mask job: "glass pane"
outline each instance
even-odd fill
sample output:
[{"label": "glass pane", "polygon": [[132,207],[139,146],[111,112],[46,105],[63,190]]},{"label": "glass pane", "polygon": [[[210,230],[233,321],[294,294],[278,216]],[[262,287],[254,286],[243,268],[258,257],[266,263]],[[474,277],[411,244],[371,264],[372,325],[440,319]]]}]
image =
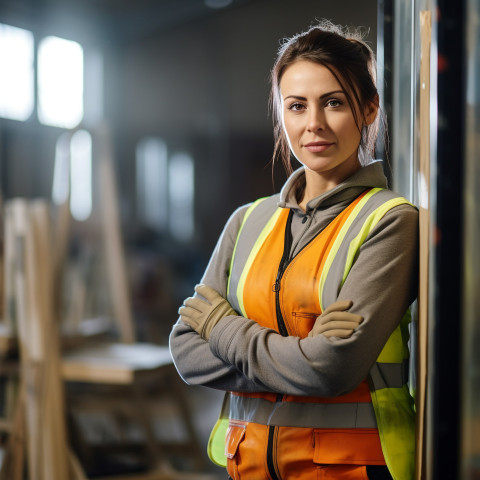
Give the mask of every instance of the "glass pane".
[{"label": "glass pane", "polygon": [[52,36],[43,39],[39,45],[38,58],[38,119],[43,124],[67,128],[72,128],[78,125],[83,117],[83,49],[78,43]]},{"label": "glass pane", "polygon": [[163,140],[155,138],[148,138],[140,142],[137,148],[136,155],[137,204],[140,217],[145,224],[155,229],[162,230],[166,228],[168,219],[167,186],[167,146]]},{"label": "glass pane", "polygon": [[184,241],[188,240],[193,236],[194,226],[194,212],[193,208],[194,196],[194,169],[193,160],[190,155],[183,153],[177,153],[171,157],[169,168],[169,203],[171,215],[170,216],[169,226],[171,234],[176,238]]},{"label": "glass pane", "polygon": [[89,218],[92,210],[92,139],[90,133],[84,130],[79,130],[72,135],[70,146],[71,164],[71,189],[70,206],[72,217],[76,220],[83,221]]},{"label": "glass pane", "polygon": [[18,120],[25,120],[29,118],[33,110],[34,102],[34,42],[33,35],[30,31],[0,23],[0,116],[7,118]]}]

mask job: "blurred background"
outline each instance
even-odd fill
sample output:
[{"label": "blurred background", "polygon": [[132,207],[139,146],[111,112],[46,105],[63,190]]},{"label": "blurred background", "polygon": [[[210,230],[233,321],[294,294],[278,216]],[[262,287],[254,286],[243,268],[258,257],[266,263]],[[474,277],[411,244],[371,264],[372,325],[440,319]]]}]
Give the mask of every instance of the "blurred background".
[{"label": "blurred background", "polygon": [[[0,92],[0,180],[4,199],[20,196],[61,198],[61,181],[54,182],[56,169],[59,174],[59,157],[73,147],[79,153],[72,156],[71,206],[73,219],[72,234],[80,245],[94,237],[102,196],[95,182],[99,132],[107,125],[118,190],[123,235],[128,250],[136,324],[139,338],[165,342],[179,305],[197,282],[226,219],[239,205],[279,190],[285,177],[281,166],[275,166],[273,183],[271,159],[273,143],[272,124],[268,106],[269,74],[281,39],[303,30],[322,17],[341,24],[363,26],[372,49],[376,48],[377,3],[373,0],[362,2],[361,9],[355,0],[338,2],[258,0],[136,0],[1,0],[0,5],[1,39]],[[6,89],[10,82],[15,84],[15,89]]]},{"label": "blurred background", "polygon": [[[227,218],[238,206],[278,191],[286,178],[281,165],[271,165],[273,138],[269,102],[269,74],[282,39],[303,31],[319,19],[361,27],[378,60],[378,86],[390,131],[389,146],[379,141],[377,157],[382,159],[391,185],[423,211],[424,311],[415,307],[412,339],[420,336],[420,347],[413,343],[412,365],[421,364],[419,383],[420,438],[418,479],[480,479],[480,422],[478,289],[480,285],[479,223],[479,41],[480,7],[476,0],[334,0],[0,0],[0,195],[3,217],[3,320],[0,324],[0,480],[23,480],[20,464],[25,466],[31,480],[66,480],[66,469],[73,480],[146,471],[146,462],[128,459],[141,439],[147,446],[147,459],[169,457],[159,468],[162,474],[128,477],[148,480],[174,478],[226,478],[223,469],[208,463],[205,451],[208,435],[218,415],[223,393],[183,384],[166,358],[168,337],[182,301],[194,291]],[[53,274],[28,285],[50,284],[53,324],[23,318],[22,281],[36,270]],[[48,246],[28,257],[29,236],[22,237],[22,220],[9,224],[9,215],[23,215],[40,198],[53,224]],[[124,419],[133,413],[141,415],[145,399],[150,398],[154,413],[168,417],[161,425],[144,418],[141,433]],[[43,394],[53,391],[63,424],[42,424],[47,403]],[[57,380],[56,388],[40,389],[39,364]],[[56,455],[40,449],[61,444],[66,437],[80,464],[58,446]],[[164,442],[160,454],[147,439],[148,423]],[[43,304],[44,290],[27,294],[31,305]],[[109,457],[104,442],[113,438],[120,453]],[[147,372],[164,391],[145,390]],[[177,437],[188,438],[183,450],[171,447]],[[116,427],[106,422],[101,407],[115,417]],[[169,397],[181,413],[162,403]],[[93,345],[108,345],[108,350],[87,350]],[[16,442],[26,431],[33,441]],[[168,473],[171,466],[185,473],[178,476]],[[60,355],[55,355],[58,329]],[[120,409],[111,401],[125,400]],[[129,435],[119,435],[118,423]],[[48,464],[61,466],[48,473]]]},{"label": "blurred background", "polygon": [[[282,39],[304,30],[321,18],[345,25],[360,26],[374,51],[377,43],[377,0],[333,2],[310,0],[0,0],[0,187],[5,204],[14,198],[47,199],[53,201],[53,215],[58,222],[62,205],[69,203],[68,240],[52,237],[53,250],[67,242],[62,279],[57,286],[61,291],[61,323],[114,317],[118,311],[109,284],[115,274],[109,269],[105,225],[113,210],[104,211],[109,199],[99,166],[106,156],[112,167],[117,211],[135,341],[166,345],[178,308],[200,278],[226,219],[238,206],[278,191],[286,178],[281,165],[272,166],[273,136],[269,105],[270,71]],[[219,412],[223,393],[181,385],[192,416],[204,459],[207,438]],[[79,454],[89,475],[123,473],[128,469],[123,460],[113,465]],[[106,427],[91,417],[86,429],[106,435]],[[223,469],[204,463],[202,469],[224,477]],[[181,458],[176,467],[190,468]]]}]

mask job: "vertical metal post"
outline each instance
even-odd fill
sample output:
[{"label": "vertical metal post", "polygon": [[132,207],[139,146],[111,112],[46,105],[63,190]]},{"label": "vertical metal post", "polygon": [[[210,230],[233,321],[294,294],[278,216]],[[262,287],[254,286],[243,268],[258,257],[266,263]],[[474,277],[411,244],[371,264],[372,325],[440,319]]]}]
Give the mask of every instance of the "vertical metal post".
[{"label": "vertical metal post", "polygon": [[414,81],[414,67],[413,62],[414,54],[414,30],[413,26],[414,18],[413,12],[414,8],[414,2],[395,1],[394,6],[394,33],[393,38],[394,58],[393,67],[394,75],[393,79],[392,142],[393,189],[412,201],[414,194],[413,187],[414,131],[415,108]]},{"label": "vertical metal post", "polygon": [[430,414],[429,447],[431,454],[431,461],[428,479],[449,480],[459,478],[459,418],[460,396],[460,335],[462,319],[462,232],[464,148],[465,86],[465,37],[464,33],[465,15],[465,0],[437,0],[438,14],[437,32],[438,60],[437,97],[438,119],[436,167],[436,205],[434,221],[435,239],[432,255],[434,261],[433,276],[434,293],[432,319],[429,340]]}]

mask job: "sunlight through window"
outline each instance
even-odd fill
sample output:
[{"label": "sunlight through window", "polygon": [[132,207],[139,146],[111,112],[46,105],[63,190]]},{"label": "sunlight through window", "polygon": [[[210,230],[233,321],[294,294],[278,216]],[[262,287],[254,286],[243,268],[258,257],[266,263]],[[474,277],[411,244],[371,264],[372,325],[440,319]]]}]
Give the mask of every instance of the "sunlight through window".
[{"label": "sunlight through window", "polygon": [[29,31],[19,28],[3,24],[0,24],[0,116],[3,117],[23,121],[28,119],[32,113],[34,104],[34,45],[33,34]]},{"label": "sunlight through window", "polygon": [[79,130],[72,135],[70,146],[70,150],[71,162],[70,166],[71,170],[71,187],[70,208],[72,216],[75,220],[83,221],[89,218],[92,210],[92,139],[90,134],[84,130]]},{"label": "sunlight through window", "polygon": [[38,56],[38,118],[42,124],[67,128],[72,128],[79,124],[83,117],[83,50],[79,43],[51,36],[43,39],[39,45]]}]

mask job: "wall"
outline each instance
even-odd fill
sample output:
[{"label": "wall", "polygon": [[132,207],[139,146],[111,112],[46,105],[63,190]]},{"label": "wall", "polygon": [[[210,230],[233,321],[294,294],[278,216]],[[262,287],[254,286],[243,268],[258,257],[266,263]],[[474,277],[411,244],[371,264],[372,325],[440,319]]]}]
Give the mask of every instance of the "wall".
[{"label": "wall", "polygon": [[275,171],[276,185],[272,185],[272,172],[269,164],[273,145],[271,119],[268,113],[269,75],[281,39],[302,31],[318,19],[325,18],[341,24],[363,26],[369,33],[367,38],[374,49],[376,45],[376,0],[362,2],[361,7],[353,0],[339,2],[303,0],[297,1],[255,0],[166,31],[158,32],[128,46],[122,54],[119,70],[120,78],[115,79],[121,92],[112,111],[117,133],[117,152],[122,174],[122,189],[131,201],[124,209],[126,218],[135,219],[135,207],[133,189],[135,144],[146,135],[158,136],[166,140],[171,151],[186,150],[195,156],[197,179],[197,219],[196,242],[203,251],[210,251],[226,219],[234,208],[261,195],[268,195],[279,189],[285,177],[280,166]]}]

